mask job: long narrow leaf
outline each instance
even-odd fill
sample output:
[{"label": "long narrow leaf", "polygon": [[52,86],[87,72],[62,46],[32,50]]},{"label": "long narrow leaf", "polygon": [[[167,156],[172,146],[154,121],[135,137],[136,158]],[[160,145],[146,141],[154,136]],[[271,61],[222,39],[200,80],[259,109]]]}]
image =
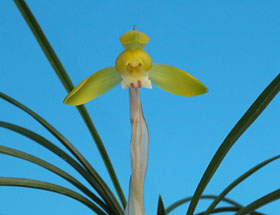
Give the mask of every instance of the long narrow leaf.
[{"label": "long narrow leaf", "polygon": [[77,149],[57,130],[50,124],[36,113],[30,109],[14,99],[5,94],[0,92],[0,97],[10,103],[19,108],[31,116],[37,121],[44,127],[60,141],[81,163],[87,170],[92,169],[91,165],[89,163]]},{"label": "long narrow leaf", "polygon": [[[238,207],[221,207],[216,209],[215,209],[210,213],[213,214],[225,212],[235,212],[241,209]],[[201,215],[205,212],[203,212],[195,214],[196,215]]]},{"label": "long narrow leaf", "polygon": [[157,215],[166,215],[163,201],[162,200],[161,196],[159,196],[158,204]]},{"label": "long narrow leaf", "polygon": [[0,177],[0,186],[12,186],[27,187],[32,188],[41,189],[58,193],[72,198],[82,203],[96,213],[102,215],[106,215],[103,211],[99,209],[96,205],[83,196],[76,192],[64,187],[57,185],[41,181],[34,180],[21,178],[12,178]]},{"label": "long narrow leaf", "polygon": [[213,201],[204,214],[204,215],[208,215],[216,206],[230,191],[244,180],[257,171],[271,162],[280,158],[279,154],[278,156],[273,157],[255,166],[248,171],[246,172],[238,178],[222,191],[221,194],[220,193],[214,201]]},{"label": "long narrow leaf", "polygon": [[[225,212],[235,212],[240,210],[242,208],[236,207],[219,207],[219,208],[212,210],[210,214],[213,214]],[[252,212],[248,214],[252,215],[264,215],[263,213],[255,212]],[[194,215],[202,215],[206,212],[201,212],[196,214]]]},{"label": "long narrow leaf", "polygon": [[[225,212],[235,212],[241,209],[238,207],[221,207],[216,209],[215,208],[212,212],[211,210],[211,214],[213,214]],[[194,215],[204,215],[202,214],[206,212],[201,212]]]},{"label": "long narrow leaf", "polygon": [[42,125],[60,141],[83,165],[96,179],[102,186],[105,186],[109,193],[111,193],[112,200],[120,212],[121,210],[117,201],[109,188],[89,163],[77,149],[57,130],[45,120],[33,111],[19,102],[12,98],[0,92],[0,98],[1,98],[21,109],[27,113],[31,116]]},{"label": "long narrow leaf", "polygon": [[[165,210],[166,214],[169,214],[170,212],[183,204],[191,201],[193,197],[188,197],[177,201],[172,204]],[[221,200],[232,205],[236,207],[240,208],[243,206],[238,203],[228,198],[224,198]],[[199,197],[201,198],[199,199],[215,199],[218,197],[215,195],[204,195]]]},{"label": "long narrow leaf", "polygon": [[[86,123],[88,128],[96,143],[98,143],[97,145],[99,152],[101,155],[105,164],[116,191],[124,209],[126,206],[126,200],[114,170],[108,155],[102,142],[86,110],[84,106],[79,106],[78,109],[81,115]],[[123,214],[123,210],[119,204],[115,197],[109,188],[105,183],[105,182],[103,184],[103,180],[99,175],[96,179],[99,183],[106,185],[106,189],[110,194],[111,198],[111,202],[112,200],[116,212],[114,213],[121,215]],[[97,174],[93,168],[92,167],[92,166],[87,165],[87,169],[91,174],[95,175]]]},{"label": "long narrow leaf", "polygon": [[[46,56],[63,85],[69,93],[74,87],[69,77],[61,63],[40,27],[32,13],[28,7],[24,0],[14,0],[17,6],[21,13],[34,35]],[[124,208],[125,208],[126,204],[126,200],[118,180],[112,164],[109,157],[107,152],[99,135],[85,107],[82,105],[77,107],[95,142],[97,147],[106,167],[115,188]]]},{"label": "long narrow leaf", "polygon": [[200,197],[205,189],[207,185],[219,166],[226,155],[233,145],[238,139],[246,130],[258,117],[272,100],[278,93],[280,89],[280,73],[266,88],[242,117],[230,132],[221,145],[212,159],[206,170],[203,175],[199,184],[197,187],[192,200],[187,211],[187,215],[192,215],[194,212]]},{"label": "long narrow leaf", "polygon": [[72,184],[79,189],[90,198],[108,212],[110,212],[107,205],[105,205],[103,201],[94,194],[86,187],[82,184],[76,179],[64,171],[57,167],[39,158],[24,152],[0,145],[0,153],[23,159],[30,162],[40,166],[54,173],[63,178]]},{"label": "long narrow leaf", "polygon": [[0,127],[1,127],[14,131],[31,139],[46,148],[60,157],[68,163],[74,168],[91,184],[104,200],[108,205],[113,212],[117,214],[119,213],[116,208],[113,202],[111,202],[115,200],[114,196],[108,188],[105,182],[101,185],[100,186],[100,182],[96,179],[101,177],[96,173],[95,177],[87,172],[81,165],[70,156],[58,147],[43,137],[27,129],[8,123],[2,122],[0,120]]},{"label": "long narrow leaf", "polygon": [[245,215],[259,208],[276,200],[280,199],[280,189],[275,190],[275,191],[268,194],[260,198],[248,205],[239,210],[235,215]]}]

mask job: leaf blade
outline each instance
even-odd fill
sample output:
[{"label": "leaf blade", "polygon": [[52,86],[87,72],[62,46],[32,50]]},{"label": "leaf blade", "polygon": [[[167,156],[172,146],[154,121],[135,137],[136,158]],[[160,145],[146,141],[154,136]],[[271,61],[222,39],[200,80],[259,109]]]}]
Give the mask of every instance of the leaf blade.
[{"label": "leaf blade", "polygon": [[158,204],[157,215],[166,215],[163,201],[161,195],[159,195]]},{"label": "leaf blade", "polygon": [[94,172],[95,175],[89,174],[89,172],[84,169],[80,164],[65,152],[55,145],[43,137],[36,133],[22,127],[12,124],[0,121],[0,127],[2,127],[11,130],[20,134],[34,141],[44,147],[64,160],[80,173],[99,194],[103,199],[109,206],[112,211],[112,213],[118,213],[118,212],[113,202],[115,199],[105,182],[101,183],[102,179],[101,178],[98,174],[97,172]]},{"label": "leaf blade", "polygon": [[[68,93],[74,88],[73,84],[61,63],[40,27],[32,13],[28,7],[24,0],[14,0],[14,1],[25,20],[38,42],[43,51],[50,63]],[[107,152],[101,139],[90,117],[86,108],[82,105],[76,107],[81,115],[90,133],[94,140],[96,145],[105,165],[111,179],[121,202],[124,209],[126,205],[126,200],[121,187],[114,169]],[[119,205],[116,205],[120,214],[123,212]]]},{"label": "leaf blade", "polygon": [[[188,202],[192,200],[193,197],[192,196],[190,197],[184,198],[175,202],[168,207],[167,207],[165,211],[166,211],[166,214],[169,214],[170,212],[183,204]],[[228,198],[224,198],[221,200],[232,205],[236,207],[242,208],[241,207],[243,206],[238,203]],[[199,197],[201,198],[199,199],[215,199],[218,197],[215,195],[204,195]]]},{"label": "leaf blade", "polygon": [[239,210],[235,215],[245,215],[269,203],[278,199],[280,199],[280,189],[278,189],[258,199],[246,206]]},{"label": "leaf blade", "polygon": [[82,203],[92,210],[98,214],[102,215],[106,215],[103,211],[99,209],[96,205],[83,196],[76,192],[64,187],[46,182],[35,180],[20,178],[16,178],[0,177],[0,186],[15,186],[32,188],[45,190],[50,191],[64,195],[76,200]]},{"label": "leaf blade", "polygon": [[280,89],[280,74],[278,74],[274,80],[269,84],[261,94],[237,123],[227,136],[215,154],[203,175],[199,183],[193,196],[194,196],[188,208],[187,215],[191,215],[193,214],[199,200],[199,198],[202,194],[207,185],[219,166],[223,159],[236,141],[245,131],[257,118],[263,111],[278,93]]},{"label": "leaf blade", "polygon": [[82,184],[76,179],[64,171],[57,167],[39,158],[27,153],[11,148],[3,146],[0,145],[0,153],[7,155],[25,160],[44,168],[50,171],[63,178],[79,189],[90,198],[108,212],[110,212],[107,205],[105,205],[103,201]]},{"label": "leaf blade", "polygon": [[207,215],[210,214],[210,213],[220,201],[223,198],[235,187],[239,184],[244,180],[266,165],[273,161],[274,161],[280,158],[280,155],[278,155],[264,161],[255,166],[243,174],[235,180],[220,193],[217,197],[211,204],[203,215]]}]

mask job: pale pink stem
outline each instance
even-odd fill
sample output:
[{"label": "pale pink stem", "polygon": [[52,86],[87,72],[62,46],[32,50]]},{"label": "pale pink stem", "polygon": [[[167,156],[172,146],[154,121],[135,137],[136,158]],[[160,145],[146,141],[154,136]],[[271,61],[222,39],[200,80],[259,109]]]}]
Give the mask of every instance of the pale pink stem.
[{"label": "pale pink stem", "polygon": [[147,168],[148,156],[149,137],[148,132],[147,125],[144,118],[140,99],[139,98],[139,88],[129,88],[130,113],[131,125],[131,141],[130,145],[131,165],[131,173],[129,189],[129,195],[128,202],[125,213],[127,215],[145,215],[144,204],[144,182]]}]

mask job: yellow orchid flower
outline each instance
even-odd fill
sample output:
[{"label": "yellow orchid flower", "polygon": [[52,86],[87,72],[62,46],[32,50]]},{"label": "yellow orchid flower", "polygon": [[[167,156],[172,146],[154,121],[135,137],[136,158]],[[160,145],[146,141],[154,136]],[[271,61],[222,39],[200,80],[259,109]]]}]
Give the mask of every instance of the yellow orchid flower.
[{"label": "yellow orchid flower", "polygon": [[195,96],[208,92],[207,88],[198,80],[189,74],[179,69],[169,65],[159,64],[154,64],[148,53],[144,51],[145,45],[149,42],[149,37],[143,33],[133,29],[120,37],[120,41],[124,47],[124,51],[120,53],[115,62],[115,66],[108,67],[101,70],[92,75],[83,81],[67,95],[64,101],[65,104],[74,105],[81,105],[103,94],[117,85],[121,83],[123,89],[129,88],[131,131],[130,153],[131,155],[131,174],[129,188],[129,193],[127,205],[125,209],[125,215],[145,215],[144,202],[144,182],[147,168],[148,160],[149,137],[147,125],[144,118],[141,102],[139,96],[139,88],[146,88],[151,89],[153,84],[170,93],[182,96]]},{"label": "yellow orchid flower", "polygon": [[149,54],[144,51],[145,45],[149,42],[149,37],[145,34],[136,30],[131,30],[121,36],[120,40],[125,50],[118,56],[115,62],[115,66],[111,66],[100,70],[84,80],[77,87],[72,90],[64,100],[64,103],[70,105],[81,105],[105,93],[120,83],[121,83],[123,89],[129,88],[142,88],[140,87],[151,89],[153,84],[170,93],[182,96],[196,96],[208,92],[207,88],[198,80],[189,74],[173,66],[162,64],[154,64]]}]

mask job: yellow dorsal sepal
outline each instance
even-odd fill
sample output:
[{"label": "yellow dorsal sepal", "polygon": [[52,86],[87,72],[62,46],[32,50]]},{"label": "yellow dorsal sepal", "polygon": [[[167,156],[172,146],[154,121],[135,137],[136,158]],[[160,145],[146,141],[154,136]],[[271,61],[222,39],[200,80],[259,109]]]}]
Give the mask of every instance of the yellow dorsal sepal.
[{"label": "yellow dorsal sepal", "polygon": [[135,30],[131,30],[122,35],[119,39],[125,49],[130,49],[141,48],[143,49],[147,43],[148,43],[150,38],[145,34],[139,31]]}]

